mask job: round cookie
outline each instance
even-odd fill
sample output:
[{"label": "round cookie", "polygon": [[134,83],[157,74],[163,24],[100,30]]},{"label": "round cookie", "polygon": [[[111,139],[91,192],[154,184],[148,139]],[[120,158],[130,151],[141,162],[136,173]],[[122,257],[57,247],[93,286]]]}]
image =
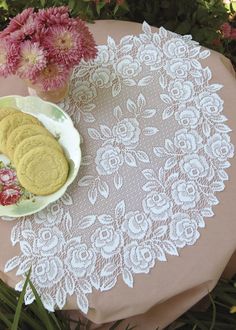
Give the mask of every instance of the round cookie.
[{"label": "round cookie", "polygon": [[15,109],[17,108],[9,107],[1,107],[0,110],[0,121],[7,116],[11,114],[18,113],[19,110]]},{"label": "round cookie", "polygon": [[14,158],[14,153],[15,149],[18,145],[20,143],[25,139],[36,135],[42,135],[49,136],[53,137],[53,136],[47,129],[42,126],[37,125],[33,124],[25,124],[27,125],[22,125],[16,128],[12,131],[7,139],[6,146],[6,153],[10,158],[12,161]]},{"label": "round cookie", "polygon": [[21,112],[19,113],[11,114],[7,116],[0,121],[0,152],[7,153],[6,146],[7,139],[13,130],[17,127],[21,125],[28,124],[32,124],[41,125],[41,123],[34,117],[28,114],[26,114]]},{"label": "round cookie", "polygon": [[26,153],[20,161],[17,168],[17,176],[21,185],[27,190],[32,193],[36,195],[48,195],[56,191],[63,186],[66,181],[68,176],[69,168],[68,163],[64,155],[59,151],[55,149],[45,146],[41,146],[33,149]]},{"label": "round cookie", "polygon": [[49,136],[43,135],[36,135],[27,138],[20,142],[18,146],[15,148],[13,160],[14,165],[17,167],[20,161],[26,153],[36,147],[45,146],[50,147],[59,151],[63,153],[63,149],[57,141],[57,140]]}]

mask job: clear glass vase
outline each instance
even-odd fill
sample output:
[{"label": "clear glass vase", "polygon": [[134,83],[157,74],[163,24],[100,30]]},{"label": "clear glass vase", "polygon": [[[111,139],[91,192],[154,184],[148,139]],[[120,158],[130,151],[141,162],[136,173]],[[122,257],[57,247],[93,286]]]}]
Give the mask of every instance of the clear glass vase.
[{"label": "clear glass vase", "polygon": [[53,90],[43,91],[40,87],[40,86],[27,83],[29,95],[36,96],[37,96],[44,100],[49,102],[58,103],[62,101],[67,95],[69,90],[69,83],[70,79],[68,77],[68,81],[65,84],[65,85],[60,88],[58,88]]}]

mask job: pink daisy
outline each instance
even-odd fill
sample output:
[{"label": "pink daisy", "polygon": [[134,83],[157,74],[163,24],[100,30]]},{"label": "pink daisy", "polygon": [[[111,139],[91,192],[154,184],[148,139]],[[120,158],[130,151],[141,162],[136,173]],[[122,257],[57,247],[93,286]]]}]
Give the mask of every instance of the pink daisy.
[{"label": "pink daisy", "polygon": [[71,18],[69,16],[69,11],[68,7],[62,6],[60,7],[53,7],[46,9],[39,10],[37,14],[37,20],[39,25],[43,27],[48,27],[56,25],[70,25]]},{"label": "pink daisy", "polygon": [[11,20],[9,24],[4,30],[1,34],[1,37],[4,37],[22,28],[22,27],[25,23],[29,17],[33,15],[34,9],[32,8],[27,8],[21,13],[17,15],[12,19]]},{"label": "pink daisy", "polygon": [[63,64],[69,67],[79,63],[81,59],[82,55],[81,42],[81,38],[78,32],[75,28],[63,26],[56,26],[50,28],[47,34],[43,40],[42,39],[42,44],[48,52],[49,58],[54,60],[52,62]]},{"label": "pink daisy", "polygon": [[18,52],[19,54],[19,50],[17,46],[18,45],[12,44],[6,39],[2,39],[0,45],[0,75],[6,77],[10,74],[14,74],[16,70],[19,57]]},{"label": "pink daisy", "polygon": [[23,79],[29,80],[33,83],[39,83],[45,91],[51,89],[62,87],[68,78],[69,70],[75,65],[79,64],[82,58],[88,60],[95,58],[97,51],[94,39],[88,28],[82,20],[69,17],[69,7],[62,6],[45,9],[34,12],[34,8],[28,8],[11,20],[10,24],[0,35],[1,42],[0,47],[0,75],[6,76],[10,74],[17,74]]},{"label": "pink daisy", "polygon": [[26,21],[24,25],[22,25],[21,29],[18,30],[12,33],[11,32],[10,38],[11,38],[13,42],[21,42],[27,40],[32,40],[38,28],[37,23],[36,14],[31,15]]},{"label": "pink daisy", "polygon": [[47,61],[46,56],[46,52],[42,49],[38,43],[32,43],[31,41],[27,40],[28,41],[24,41],[21,45],[20,54],[20,58],[18,67],[17,72],[20,77],[24,79],[34,80],[40,71],[46,67]]},{"label": "pink daisy", "polygon": [[37,22],[36,15],[35,13],[29,17],[26,21],[24,25],[22,26],[21,30],[24,34],[26,36],[30,36],[34,34],[37,30],[38,27]]},{"label": "pink daisy", "polygon": [[12,43],[14,43],[20,45],[20,44],[25,38],[24,33],[20,30],[19,30],[12,32],[8,37],[7,35],[8,40]]},{"label": "pink daisy", "polygon": [[31,37],[31,41],[33,42],[37,42],[41,44],[45,37],[48,31],[48,28],[46,28],[40,27],[39,29],[39,25],[37,29],[35,32]]},{"label": "pink daisy", "polygon": [[36,79],[35,83],[40,86],[40,87],[43,91],[47,91],[52,90],[63,87],[67,81],[69,76],[70,72],[65,66],[60,64],[51,63],[49,64],[48,64],[46,68],[40,72]]},{"label": "pink daisy", "polygon": [[95,58],[97,54],[97,50],[95,41],[92,34],[91,33],[88,28],[82,20],[78,18],[77,20],[76,18],[77,25],[77,29],[80,35],[82,48],[82,56],[85,61]]}]

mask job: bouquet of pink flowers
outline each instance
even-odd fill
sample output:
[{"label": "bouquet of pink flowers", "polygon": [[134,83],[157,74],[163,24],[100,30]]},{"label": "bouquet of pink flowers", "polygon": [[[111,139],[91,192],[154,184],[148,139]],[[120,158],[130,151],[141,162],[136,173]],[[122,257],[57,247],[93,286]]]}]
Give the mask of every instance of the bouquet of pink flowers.
[{"label": "bouquet of pink flowers", "polygon": [[84,22],[78,18],[71,18],[68,7],[54,7],[37,11],[32,8],[28,8],[11,20],[7,28],[0,33],[0,75],[5,77],[14,74],[34,85],[40,86],[42,91],[47,91],[63,87],[67,81],[71,71],[74,66],[79,64],[82,59],[86,61],[96,57],[97,51],[94,39]]}]

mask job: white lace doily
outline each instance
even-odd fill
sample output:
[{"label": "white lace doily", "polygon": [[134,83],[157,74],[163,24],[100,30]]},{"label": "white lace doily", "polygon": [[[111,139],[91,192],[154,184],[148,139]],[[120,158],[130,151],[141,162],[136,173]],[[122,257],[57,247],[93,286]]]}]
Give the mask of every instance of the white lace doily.
[{"label": "white lace doily", "polygon": [[[223,114],[223,101],[217,93],[223,86],[211,82],[212,74],[210,68],[202,65],[203,60],[211,55],[209,50],[202,50],[198,43],[191,40],[191,36],[180,36],[160,28],[159,33],[152,33],[148,24],[143,23],[143,32],[138,36],[127,35],[117,44],[108,36],[107,45],[99,46],[98,58],[93,62],[83,63],[75,70],[71,84],[69,96],[61,106],[69,113],[82,136],[82,148],[83,160],[78,179],[60,200],[34,216],[18,220],[11,233],[12,245],[20,244],[21,254],[8,261],[5,268],[6,272],[17,268],[16,275],[24,275],[32,267],[32,279],[47,309],[61,308],[65,305],[68,295],[76,294],[78,307],[86,314],[89,307],[87,295],[95,288],[101,291],[111,290],[116,284],[119,275],[129,287],[134,287],[136,274],[147,273],[158,263],[166,261],[169,254],[178,256],[180,248],[195,244],[200,235],[199,228],[204,228],[204,218],[213,216],[212,206],[218,203],[215,193],[224,189],[224,181],[229,178],[225,171],[230,165],[227,159],[233,156],[234,149],[228,134],[230,130],[225,123],[227,119]],[[25,297],[25,303],[31,303],[34,297],[29,288]],[[15,287],[21,291],[24,278]]]}]

